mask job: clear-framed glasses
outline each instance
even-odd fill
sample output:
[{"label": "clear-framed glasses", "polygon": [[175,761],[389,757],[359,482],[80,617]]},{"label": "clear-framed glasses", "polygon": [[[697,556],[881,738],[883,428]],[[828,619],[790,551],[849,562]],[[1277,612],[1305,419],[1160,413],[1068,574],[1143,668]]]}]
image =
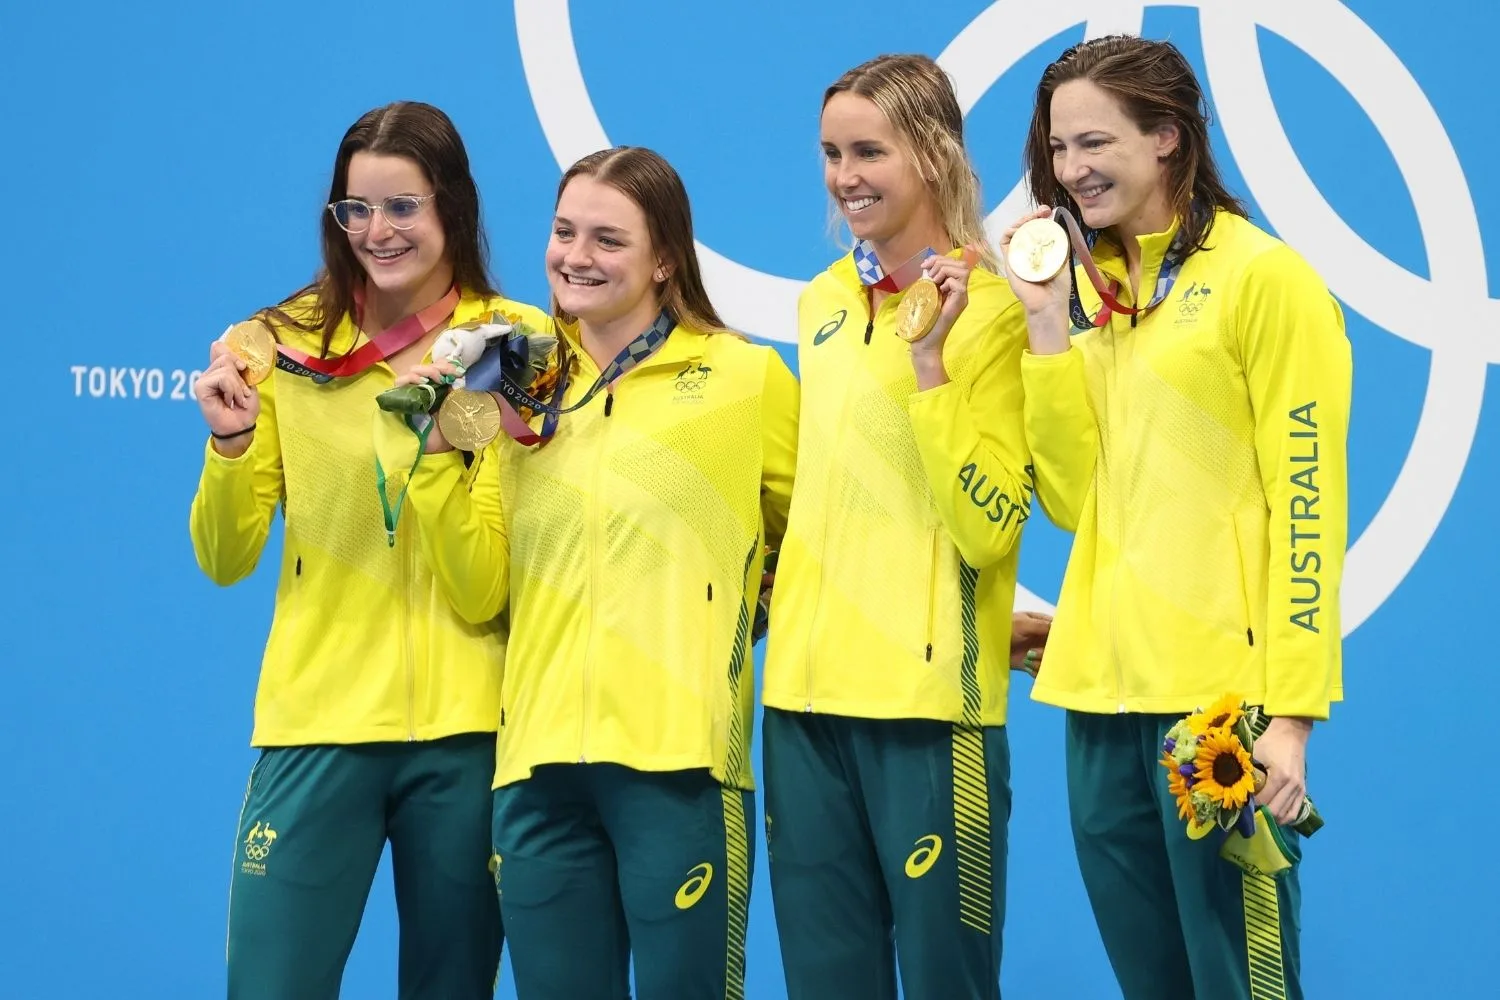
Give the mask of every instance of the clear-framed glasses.
[{"label": "clear-framed glasses", "polygon": [[341,228],[351,234],[359,234],[368,230],[373,213],[379,210],[389,225],[398,230],[410,230],[416,223],[417,217],[425,203],[436,195],[421,195],[396,195],[387,198],[377,205],[373,206],[359,199],[348,198],[330,203],[327,207]]}]

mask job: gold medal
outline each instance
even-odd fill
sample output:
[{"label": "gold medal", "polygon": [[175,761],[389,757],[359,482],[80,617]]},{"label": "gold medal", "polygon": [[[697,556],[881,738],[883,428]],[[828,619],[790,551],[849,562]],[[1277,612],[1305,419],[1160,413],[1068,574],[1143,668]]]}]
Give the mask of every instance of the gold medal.
[{"label": "gold medal", "polygon": [[1007,256],[1007,264],[1013,274],[1027,282],[1036,283],[1047,282],[1060,273],[1070,258],[1070,246],[1067,233],[1059,223],[1047,218],[1037,218],[1024,223],[1012,236]]},{"label": "gold medal", "polygon": [[275,339],[269,328],[262,321],[253,319],[233,324],[226,333],[224,340],[227,349],[246,363],[246,368],[242,375],[246,385],[257,385],[268,377],[274,369],[277,351]]},{"label": "gold medal", "polygon": [[501,430],[502,420],[499,404],[491,392],[455,389],[450,391],[438,410],[437,424],[446,440],[457,449],[472,452],[480,450],[494,440]]},{"label": "gold medal", "polygon": [[896,321],[896,334],[909,344],[923,339],[934,327],[940,311],[941,297],[937,284],[931,279],[925,276],[915,281],[905,290]]}]

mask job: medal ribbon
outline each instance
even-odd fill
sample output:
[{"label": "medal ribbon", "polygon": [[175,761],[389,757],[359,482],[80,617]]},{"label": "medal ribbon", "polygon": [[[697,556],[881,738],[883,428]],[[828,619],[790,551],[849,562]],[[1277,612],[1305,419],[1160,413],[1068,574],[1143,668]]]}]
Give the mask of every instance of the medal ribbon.
[{"label": "medal ribbon", "polygon": [[1064,225],[1069,235],[1074,257],[1082,266],[1102,304],[1098,313],[1091,321],[1084,310],[1076,282],[1073,283],[1069,306],[1070,320],[1077,329],[1106,326],[1112,313],[1134,316],[1158,306],[1169,294],[1188,256],[1180,229],[1169,248],[1158,273],[1153,294],[1145,306],[1126,306],[1117,299],[1120,283],[1116,281],[1106,281],[1094,262],[1091,251],[1097,240],[1098,232],[1091,230],[1087,238],[1072,214],[1064,207],[1056,207],[1051,218]]},{"label": "medal ribbon", "polygon": [[854,262],[862,284],[868,287],[893,293],[902,291],[922,276],[922,265],[928,258],[936,255],[937,251],[930,247],[924,248],[888,274],[883,269],[872,245],[867,240],[858,240],[853,249]]},{"label": "medal ribbon", "polygon": [[556,432],[559,416],[581,409],[600,392],[646,360],[664,344],[676,322],[663,310],[649,328],[627,345],[607,366],[579,401],[565,408],[561,404],[569,379],[568,369],[561,370],[551,403],[541,401],[517,383],[501,369],[493,377],[495,388],[501,395],[502,414],[524,407],[545,414],[541,433],[532,432],[515,413],[515,422],[526,429],[524,438],[517,435],[506,420],[506,429],[519,443],[528,444],[549,440]]},{"label": "medal ribbon", "polygon": [[[451,316],[460,298],[459,288],[455,284],[443,298],[425,309],[404,318],[351,353],[331,358],[319,358],[283,344],[278,344],[277,367],[292,374],[308,377],[322,384],[336,378],[356,375],[410,346],[435,329]],[[357,326],[362,316],[364,295],[362,289],[356,289],[355,321]]]}]

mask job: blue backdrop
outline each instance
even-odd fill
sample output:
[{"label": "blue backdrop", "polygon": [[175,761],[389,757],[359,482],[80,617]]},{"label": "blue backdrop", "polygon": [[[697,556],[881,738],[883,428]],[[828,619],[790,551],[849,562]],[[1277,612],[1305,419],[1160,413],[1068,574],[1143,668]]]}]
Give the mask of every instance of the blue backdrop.
[{"label": "blue backdrop", "polygon": [[[692,194],[712,292],[734,324],[787,347],[796,288],[833,258],[816,141],[819,94],[843,69],[884,50],[938,55],[958,82],[995,224],[1018,215],[1020,143],[1037,74],[1070,41],[1116,28],[1172,37],[1199,65],[1218,111],[1214,137],[1233,183],[1264,223],[1309,256],[1347,307],[1356,359],[1344,705],[1310,743],[1311,788],[1330,824],[1306,847],[1304,920],[1306,981],[1314,998],[1476,995],[1497,930],[1488,705],[1500,696],[1491,628],[1496,578],[1497,388],[1485,378],[1500,355],[1500,185],[1478,183],[1500,154],[1485,48],[1500,29],[1500,8],[1454,0],[1280,0],[1155,4],[1087,0],[710,4],[687,0],[583,0],[186,3],[8,3],[0,14],[6,298],[16,404],[4,425],[8,551],[3,708],[5,783],[0,831],[0,996],[11,998],[221,996],[225,907],[237,814],[253,752],[247,747],[253,686],[271,608],[275,558],[234,590],[217,590],[196,571],[185,526],[205,432],[187,384],[225,324],[305,281],[316,266],[316,226],[338,137],[363,110],[399,97],[432,101],[453,115],[468,142],[505,291],[543,303],[542,253],[559,165],[610,141],[652,145],[678,165]],[[1117,997],[1076,871],[1065,816],[1059,711],[1030,702],[1024,677],[1012,688],[1015,784],[1004,983],[1010,997]],[[381,871],[346,978],[347,997],[394,996],[395,923],[388,868]],[[752,998],[784,997],[762,845],[758,849],[748,979]],[[1067,539],[1034,518],[1022,560],[1023,603],[1043,607],[1059,587]]]}]

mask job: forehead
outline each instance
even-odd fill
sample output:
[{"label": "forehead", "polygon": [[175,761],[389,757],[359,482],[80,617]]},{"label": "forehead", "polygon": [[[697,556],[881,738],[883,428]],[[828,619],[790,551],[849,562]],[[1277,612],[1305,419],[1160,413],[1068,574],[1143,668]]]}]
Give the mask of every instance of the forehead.
[{"label": "forehead", "polygon": [[870,99],[848,92],[837,93],[826,103],[821,116],[821,131],[824,139],[830,141],[849,141],[864,139],[890,141],[894,139],[894,129],[880,108]]},{"label": "forehead", "polygon": [[1122,106],[1114,96],[1087,79],[1075,79],[1062,84],[1054,91],[1050,110],[1053,136],[1066,137],[1098,129],[1115,133],[1132,126]]},{"label": "forehead", "polygon": [[429,185],[420,166],[406,157],[359,151],[351,159],[348,171],[347,188],[350,195],[376,199],[399,193],[421,194],[427,193]]},{"label": "forehead", "polygon": [[581,227],[611,227],[623,230],[645,231],[645,214],[634,201],[617,188],[589,176],[578,176],[571,179],[562,192],[555,214]]}]

